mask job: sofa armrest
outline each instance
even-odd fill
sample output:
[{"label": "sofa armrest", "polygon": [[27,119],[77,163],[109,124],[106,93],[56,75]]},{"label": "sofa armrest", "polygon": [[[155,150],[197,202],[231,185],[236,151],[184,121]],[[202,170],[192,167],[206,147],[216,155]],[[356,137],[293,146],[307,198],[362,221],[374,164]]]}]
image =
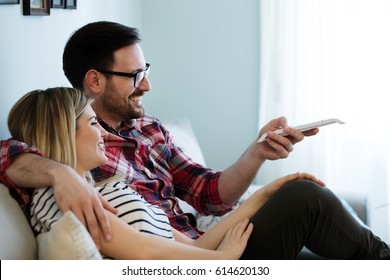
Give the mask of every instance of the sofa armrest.
[{"label": "sofa armrest", "polygon": [[0,259],[5,260],[11,260],[20,259],[25,260],[37,258],[37,245],[35,237],[31,228],[22,210],[15,200],[10,195],[7,187],[0,183],[0,222],[2,229],[0,232]]}]

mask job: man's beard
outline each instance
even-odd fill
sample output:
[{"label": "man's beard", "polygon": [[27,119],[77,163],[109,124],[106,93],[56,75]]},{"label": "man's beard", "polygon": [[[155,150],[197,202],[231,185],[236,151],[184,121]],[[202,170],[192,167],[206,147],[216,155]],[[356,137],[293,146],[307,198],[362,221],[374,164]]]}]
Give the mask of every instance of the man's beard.
[{"label": "man's beard", "polygon": [[[118,92],[116,88],[111,83],[106,84],[104,95],[103,93],[100,99],[101,104],[106,112],[110,114],[114,114],[121,118],[122,121],[127,121],[127,120],[139,118],[144,116],[144,110],[141,105],[141,107],[134,105],[131,100],[131,96],[128,98],[122,97]],[[142,96],[144,92],[140,91],[135,91],[132,96]]]}]

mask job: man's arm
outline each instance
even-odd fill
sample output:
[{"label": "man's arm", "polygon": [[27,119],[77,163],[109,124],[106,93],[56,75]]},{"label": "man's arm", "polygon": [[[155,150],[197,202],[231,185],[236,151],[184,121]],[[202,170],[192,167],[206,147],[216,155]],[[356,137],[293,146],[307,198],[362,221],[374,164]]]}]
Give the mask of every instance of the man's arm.
[{"label": "man's arm", "polygon": [[104,208],[113,212],[116,212],[100,195],[100,194],[70,167],[32,153],[22,153],[15,158],[12,163],[5,171],[6,175],[15,185],[27,188],[36,188],[53,186],[56,201],[61,211],[71,210],[88,229],[92,237],[98,246],[100,245],[99,238],[99,226],[107,240],[111,240],[111,231],[109,222],[106,214]]},{"label": "man's arm", "polygon": [[[303,140],[305,136],[311,136],[317,134],[319,130],[317,129],[310,130],[303,133],[297,130],[287,127],[287,123],[286,118],[281,117],[271,121],[260,130],[259,137],[268,131],[269,134],[265,141],[261,143],[257,143],[257,138],[244,154],[240,158],[238,161],[222,172],[219,178],[219,191],[221,199],[225,204],[230,205],[234,204],[244,193],[254,179],[258,171],[266,160],[275,160],[288,157],[293,150],[293,145]],[[271,132],[280,128],[284,128],[288,136],[282,136]]]}]

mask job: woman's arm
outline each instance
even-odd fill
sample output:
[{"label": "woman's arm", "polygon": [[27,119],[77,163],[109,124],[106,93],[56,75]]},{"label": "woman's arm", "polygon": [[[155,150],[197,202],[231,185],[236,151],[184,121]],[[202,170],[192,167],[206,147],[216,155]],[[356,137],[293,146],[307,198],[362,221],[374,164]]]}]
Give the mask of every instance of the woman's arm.
[{"label": "woman's arm", "polygon": [[251,225],[248,228],[248,220],[243,221],[227,231],[221,244],[215,248],[218,250],[208,250],[188,245],[192,242],[187,239],[180,233],[175,230],[174,236],[179,238],[180,242],[153,235],[140,232],[132,228],[112,213],[107,212],[113,233],[113,237],[111,241],[107,242],[102,238],[100,238],[101,248],[101,252],[105,255],[118,259],[202,259],[238,259],[244,250],[252,229]]},{"label": "woman's arm", "polygon": [[294,173],[280,178],[259,189],[240,206],[225,218],[206,232],[198,239],[194,241],[194,245],[202,248],[215,249],[220,243],[225,233],[232,227],[240,221],[251,218],[269,199],[272,195],[288,182],[297,179],[309,179],[324,187],[324,183],[308,173]]}]

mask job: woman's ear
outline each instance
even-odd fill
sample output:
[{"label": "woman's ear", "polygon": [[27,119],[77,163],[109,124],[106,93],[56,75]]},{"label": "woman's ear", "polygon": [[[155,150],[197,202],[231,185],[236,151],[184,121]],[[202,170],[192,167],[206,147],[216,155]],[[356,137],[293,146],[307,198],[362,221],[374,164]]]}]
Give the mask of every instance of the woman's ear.
[{"label": "woman's ear", "polygon": [[94,69],[90,69],[85,75],[84,80],[84,90],[90,94],[92,98],[94,98],[101,94],[104,90],[105,86],[106,78],[103,74]]}]

